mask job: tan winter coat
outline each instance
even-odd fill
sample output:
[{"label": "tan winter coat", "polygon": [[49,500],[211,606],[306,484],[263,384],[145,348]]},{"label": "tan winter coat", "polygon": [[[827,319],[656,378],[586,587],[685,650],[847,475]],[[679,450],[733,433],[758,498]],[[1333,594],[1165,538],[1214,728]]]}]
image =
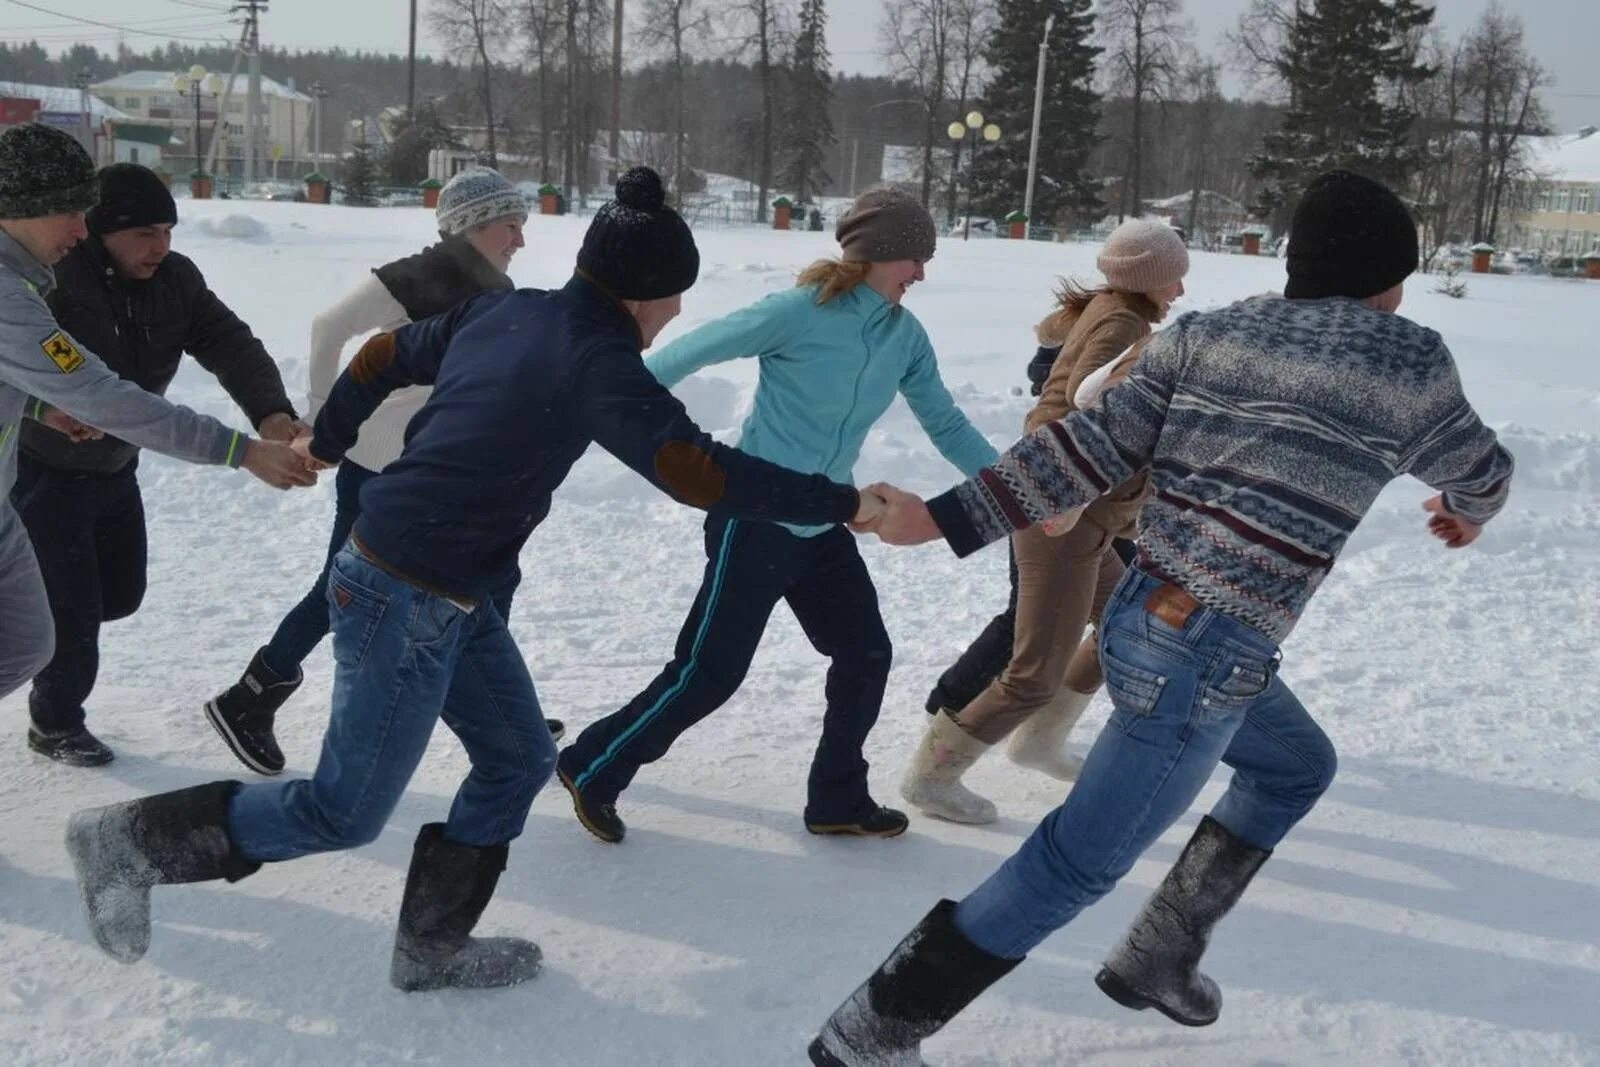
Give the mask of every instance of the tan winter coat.
[{"label": "tan winter coat", "polygon": [[[1059,323],[1068,327],[1062,346],[1036,404],[1025,420],[1025,432],[1029,433],[1075,409],[1072,399],[1085,379],[1151,333],[1151,325],[1157,318],[1157,308],[1143,295],[1109,291],[1096,295],[1078,317]],[[1090,522],[1115,537],[1132,537],[1141,507],[1149,494],[1148,472],[1141,471],[1091,504],[1079,521]],[[1047,330],[1059,324],[1047,320],[1044,326]]]}]

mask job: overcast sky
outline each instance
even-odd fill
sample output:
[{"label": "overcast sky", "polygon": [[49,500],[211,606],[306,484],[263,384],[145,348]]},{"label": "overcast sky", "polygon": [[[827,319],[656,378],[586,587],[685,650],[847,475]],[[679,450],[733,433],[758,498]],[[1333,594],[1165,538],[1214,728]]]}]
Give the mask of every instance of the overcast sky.
[{"label": "overcast sky", "polygon": [[[0,40],[36,39],[53,51],[80,39],[110,52],[119,37],[115,29],[72,22],[66,15],[126,27],[125,41],[140,50],[173,35],[199,38],[236,37],[237,30],[228,25],[225,0],[27,0],[34,10],[12,0],[0,0]],[[1600,122],[1600,0],[1501,0],[1501,6],[1520,15],[1526,23],[1529,45],[1558,80],[1546,101],[1560,129]],[[405,52],[407,41],[407,0],[273,0],[262,21],[264,42],[296,49],[338,45],[352,49]],[[888,0],[835,0],[830,6],[829,40],[838,70],[855,73],[879,72],[877,23]],[[1248,0],[1186,0],[1201,45],[1221,53],[1221,34],[1233,26]],[[1439,23],[1453,36],[1465,31],[1493,0],[1436,0]],[[437,51],[426,32],[424,18],[423,41],[428,51]],[[430,0],[421,0],[424,13]]]}]

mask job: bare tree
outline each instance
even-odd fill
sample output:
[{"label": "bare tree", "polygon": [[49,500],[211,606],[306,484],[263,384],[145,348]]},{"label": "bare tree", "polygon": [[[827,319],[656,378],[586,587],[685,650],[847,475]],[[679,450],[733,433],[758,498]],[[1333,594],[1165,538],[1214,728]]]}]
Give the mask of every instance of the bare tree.
[{"label": "bare tree", "polygon": [[1132,214],[1141,214],[1144,195],[1145,122],[1144,117],[1146,100],[1167,100],[1178,77],[1182,49],[1193,30],[1182,18],[1182,0],[1103,0],[1099,10],[1101,32],[1106,43],[1107,70],[1112,91],[1131,100],[1131,126],[1127,139],[1127,171],[1118,205],[1119,220],[1127,214],[1131,198]]},{"label": "bare tree", "polygon": [[695,36],[706,31],[710,25],[711,11],[699,0],[644,0],[642,21],[637,33],[640,44],[648,50],[664,55],[670,72],[673,100],[673,151],[672,184],[675,201],[681,204],[685,177],[686,69],[690,61],[689,48]]},{"label": "bare tree", "polygon": [[1468,116],[1465,46],[1447,47],[1437,31],[1425,46],[1426,61],[1434,73],[1430,78],[1407,88],[1417,119],[1417,140],[1421,156],[1413,196],[1421,231],[1423,269],[1430,270],[1444,245],[1462,239],[1473,226],[1473,196],[1476,165]]},{"label": "bare tree", "polygon": [[891,75],[912,85],[924,111],[920,198],[925,209],[930,204],[934,167],[935,146],[943,140],[939,127],[941,114],[949,90],[953,9],[953,0],[901,0],[886,6],[880,29],[883,50]]},{"label": "bare tree", "polygon": [[1223,103],[1219,82],[1220,68],[1216,62],[1193,57],[1186,68],[1183,80],[1191,89],[1190,100],[1191,106],[1188,126],[1190,165],[1189,184],[1191,193],[1185,231],[1192,239],[1197,231],[1202,195],[1205,191],[1215,155],[1216,129]]},{"label": "bare tree", "polygon": [[779,90],[780,56],[786,35],[785,24],[788,8],[787,0],[726,0],[724,15],[732,27],[739,54],[751,56],[756,64],[761,90],[761,111],[755,155],[758,192],[756,221],[763,222],[767,219],[768,201],[774,179],[775,142],[774,137]]},{"label": "bare tree", "polygon": [[1281,85],[1282,80],[1278,64],[1289,32],[1298,16],[1303,0],[1250,0],[1250,5],[1241,16],[1235,29],[1225,36],[1234,60],[1234,65],[1252,85]]},{"label": "bare tree", "polygon": [[497,51],[505,23],[509,15],[507,0],[435,0],[429,16],[431,24],[440,38],[451,50],[468,55],[479,74],[477,91],[487,129],[487,155],[489,167],[498,167],[493,85],[494,66],[492,53]]},{"label": "bare tree", "polygon": [[563,23],[563,0],[523,0],[522,25],[527,41],[527,57],[533,64],[537,98],[536,113],[539,130],[540,180],[547,183],[551,180],[552,137],[552,68],[557,65],[559,57],[558,37]]},{"label": "bare tree", "polygon": [[1544,69],[1526,50],[1522,20],[1493,4],[1464,41],[1464,81],[1477,125],[1477,176],[1473,200],[1474,208],[1473,241],[1495,241],[1506,196],[1524,164],[1526,138],[1547,125],[1540,95],[1548,80]]},{"label": "bare tree", "polygon": [[[998,10],[990,0],[951,0],[953,29],[949,95],[954,106],[953,113],[958,116],[966,115],[969,103],[977,96],[978,80],[984,71],[983,56],[998,23]],[[963,141],[956,141],[952,143],[951,165],[947,195],[947,226],[954,226]]]}]

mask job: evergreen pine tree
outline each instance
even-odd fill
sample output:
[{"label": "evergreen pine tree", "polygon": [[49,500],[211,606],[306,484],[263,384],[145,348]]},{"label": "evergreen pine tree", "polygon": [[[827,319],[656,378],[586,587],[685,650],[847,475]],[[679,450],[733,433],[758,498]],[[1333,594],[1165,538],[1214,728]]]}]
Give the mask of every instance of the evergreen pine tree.
[{"label": "evergreen pine tree", "polygon": [[387,155],[388,180],[394,185],[409,186],[421,181],[428,173],[428,158],[432,150],[440,148],[461,148],[462,144],[438,113],[436,106],[430,102],[418,104],[413,112],[402,117],[392,126],[392,138]]},{"label": "evergreen pine tree", "polygon": [[344,188],[342,203],[355,206],[377,206],[376,188],[379,175],[379,168],[368,143],[364,139],[357,141],[341,165],[341,177]]},{"label": "evergreen pine tree", "polygon": [[1416,116],[1399,87],[1424,80],[1431,72],[1417,54],[1423,31],[1432,23],[1434,8],[1416,0],[1311,0],[1296,12],[1275,67],[1289,89],[1290,104],[1281,129],[1264,137],[1260,154],[1251,160],[1252,175],[1266,182],[1254,205],[1257,214],[1281,229],[1305,185],[1316,175],[1337,167],[1356,171],[1403,190],[1420,165],[1419,146],[1414,139]]},{"label": "evergreen pine tree", "polygon": [[1094,23],[1091,0],[998,0],[998,27],[984,53],[992,74],[977,104],[986,121],[1001,127],[1000,141],[980,144],[969,173],[973,212],[999,218],[1024,206],[1039,46],[1048,17],[1056,17],[1049,39],[1044,101],[1042,109],[1033,218],[1048,223],[1067,213],[1083,221],[1100,214],[1099,183],[1087,173],[1089,159],[1098,139],[1100,97],[1094,86],[1096,57],[1104,50],[1093,43]]},{"label": "evergreen pine tree", "polygon": [[826,41],[826,19],[825,0],[802,0],[798,15],[798,26],[789,73],[790,96],[787,120],[784,124],[783,148],[786,161],[782,177],[794,190],[796,203],[805,204],[824,190],[831,180],[824,168],[824,162],[836,139],[830,113],[833,92],[830,56]]}]

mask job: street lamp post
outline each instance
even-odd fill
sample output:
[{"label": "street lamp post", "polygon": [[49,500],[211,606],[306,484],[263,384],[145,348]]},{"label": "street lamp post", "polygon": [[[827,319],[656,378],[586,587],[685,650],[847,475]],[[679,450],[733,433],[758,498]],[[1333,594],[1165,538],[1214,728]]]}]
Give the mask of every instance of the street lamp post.
[{"label": "street lamp post", "polygon": [[1033,205],[1046,73],[1049,37],[1056,16],[1052,15],[1047,18],[1039,47],[1027,174],[1023,212],[1027,219],[1024,225],[1026,234],[1032,227]]},{"label": "street lamp post", "polygon": [[973,171],[980,139],[992,143],[1000,139],[1002,132],[998,124],[986,123],[981,112],[974,110],[967,115],[964,122],[960,121],[952,122],[947,128],[947,133],[951,140],[959,142],[970,134],[972,143],[968,153],[967,180],[964,195],[963,220],[963,240],[970,240],[971,218],[970,214]]},{"label": "street lamp post", "polygon": [[181,94],[190,94],[192,98],[193,116],[193,133],[194,173],[203,174],[204,164],[201,148],[201,120],[200,97],[202,89],[216,97],[221,91],[221,78],[214,73],[209,74],[203,66],[196,64],[187,71],[173,75],[173,87]]},{"label": "street lamp post", "polygon": [[319,81],[314,81],[308,88],[313,100],[313,169],[316,170],[322,164],[322,102],[331,92]]},{"label": "street lamp post", "polygon": [[91,154],[92,158],[96,156],[96,147],[91,122],[91,109],[89,99],[89,87],[93,80],[92,71],[86,66],[75,75],[74,83],[79,90],[80,98],[81,124],[86,148]]}]

